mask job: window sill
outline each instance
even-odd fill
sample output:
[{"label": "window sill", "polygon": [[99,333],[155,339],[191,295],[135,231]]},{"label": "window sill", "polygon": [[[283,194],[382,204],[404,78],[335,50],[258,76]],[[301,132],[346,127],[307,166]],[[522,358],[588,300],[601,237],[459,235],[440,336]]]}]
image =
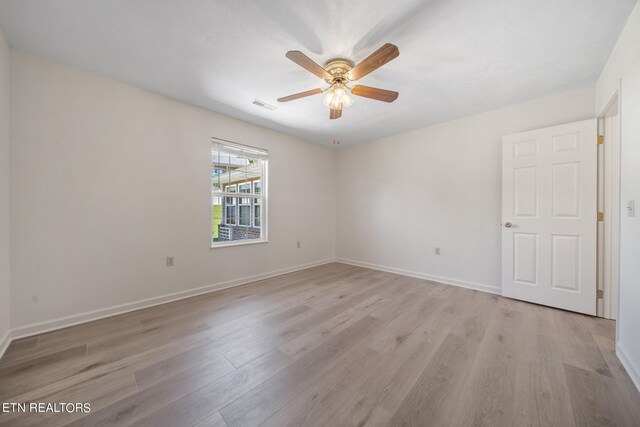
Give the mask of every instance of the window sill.
[{"label": "window sill", "polygon": [[225,243],[219,243],[211,246],[211,249],[216,249],[221,248],[232,247],[250,245],[261,244],[268,243],[268,240],[257,240],[255,241],[240,241],[236,243],[235,242]]}]

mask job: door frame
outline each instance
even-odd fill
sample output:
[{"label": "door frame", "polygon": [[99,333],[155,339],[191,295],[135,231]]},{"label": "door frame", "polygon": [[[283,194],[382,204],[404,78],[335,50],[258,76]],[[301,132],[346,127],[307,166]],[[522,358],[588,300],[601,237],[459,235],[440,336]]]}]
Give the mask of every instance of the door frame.
[{"label": "door frame", "polygon": [[604,144],[600,145],[598,151],[598,205],[599,211],[604,212],[604,220],[598,224],[598,260],[597,289],[603,291],[603,298],[597,301],[597,316],[615,320],[618,316],[619,296],[619,257],[621,198],[620,193],[620,142],[621,138],[620,91],[619,86],[618,89],[598,116],[598,135],[604,137]]}]

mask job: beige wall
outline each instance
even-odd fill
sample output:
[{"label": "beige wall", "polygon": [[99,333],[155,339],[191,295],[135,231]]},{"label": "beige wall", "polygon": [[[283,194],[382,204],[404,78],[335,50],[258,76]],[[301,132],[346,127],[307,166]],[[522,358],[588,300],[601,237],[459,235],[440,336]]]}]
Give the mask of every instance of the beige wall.
[{"label": "beige wall", "polygon": [[10,139],[9,124],[10,120],[9,107],[10,98],[9,89],[9,69],[10,49],[0,29],[0,356],[4,350],[5,338],[9,330],[10,309],[9,311],[10,293],[10,189]]},{"label": "beige wall", "polygon": [[[338,150],[338,191],[337,256],[343,259],[401,270],[418,276],[500,293],[501,269],[501,152],[502,136],[510,134],[594,117],[594,89],[586,88],[496,110]],[[434,247],[441,247],[441,256],[434,255]]]},{"label": "beige wall", "polygon": [[[640,3],[636,5],[610,56],[596,85],[597,113],[601,113],[617,91],[620,90],[621,180],[620,255],[620,270],[617,354],[623,362],[636,385],[640,390],[640,160]],[[635,200],[636,217],[627,216],[627,204],[628,200]]]},{"label": "beige wall", "polygon": [[[334,258],[334,225],[335,151],[302,140],[189,105],[65,65],[13,50],[11,56],[12,182],[12,327],[19,329],[26,325],[101,309]],[[269,149],[269,243],[226,248],[210,249],[210,138],[214,136]],[[175,267],[165,267],[165,256],[175,256]]]}]

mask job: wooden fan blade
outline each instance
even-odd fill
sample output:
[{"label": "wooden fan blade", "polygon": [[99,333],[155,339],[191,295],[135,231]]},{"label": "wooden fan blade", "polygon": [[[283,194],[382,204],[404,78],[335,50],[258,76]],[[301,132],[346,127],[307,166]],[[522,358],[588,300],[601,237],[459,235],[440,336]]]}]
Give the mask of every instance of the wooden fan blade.
[{"label": "wooden fan blade", "polygon": [[390,43],[387,43],[380,48],[354,67],[348,74],[349,80],[359,80],[373,71],[389,62],[399,56],[399,51],[398,47]]},{"label": "wooden fan blade", "polygon": [[322,79],[330,79],[333,77],[327,71],[300,51],[288,51],[285,56],[303,68],[307,70]]},{"label": "wooden fan blade", "polygon": [[356,85],[351,89],[351,93],[355,95],[365,97],[376,100],[390,103],[394,101],[398,98],[399,93],[397,92],[371,87],[360,85]]},{"label": "wooden fan blade", "polygon": [[318,94],[322,94],[323,90],[318,88],[318,89],[309,90],[304,92],[298,93],[284,97],[280,98],[278,98],[277,102],[286,102],[301,98]]},{"label": "wooden fan blade", "polygon": [[341,117],[342,113],[342,108],[338,108],[340,109],[330,109],[330,119],[337,119]]}]

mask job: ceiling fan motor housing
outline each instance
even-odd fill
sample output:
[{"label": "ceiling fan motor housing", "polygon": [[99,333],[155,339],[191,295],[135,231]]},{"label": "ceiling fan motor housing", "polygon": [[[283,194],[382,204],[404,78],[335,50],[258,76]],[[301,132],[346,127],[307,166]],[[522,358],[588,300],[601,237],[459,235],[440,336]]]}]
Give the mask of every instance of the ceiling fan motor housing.
[{"label": "ceiling fan motor housing", "polygon": [[353,62],[347,59],[340,58],[329,60],[325,65],[324,68],[332,77],[331,79],[326,79],[326,82],[330,84],[335,83],[347,83],[349,80],[347,74],[354,66]]}]

